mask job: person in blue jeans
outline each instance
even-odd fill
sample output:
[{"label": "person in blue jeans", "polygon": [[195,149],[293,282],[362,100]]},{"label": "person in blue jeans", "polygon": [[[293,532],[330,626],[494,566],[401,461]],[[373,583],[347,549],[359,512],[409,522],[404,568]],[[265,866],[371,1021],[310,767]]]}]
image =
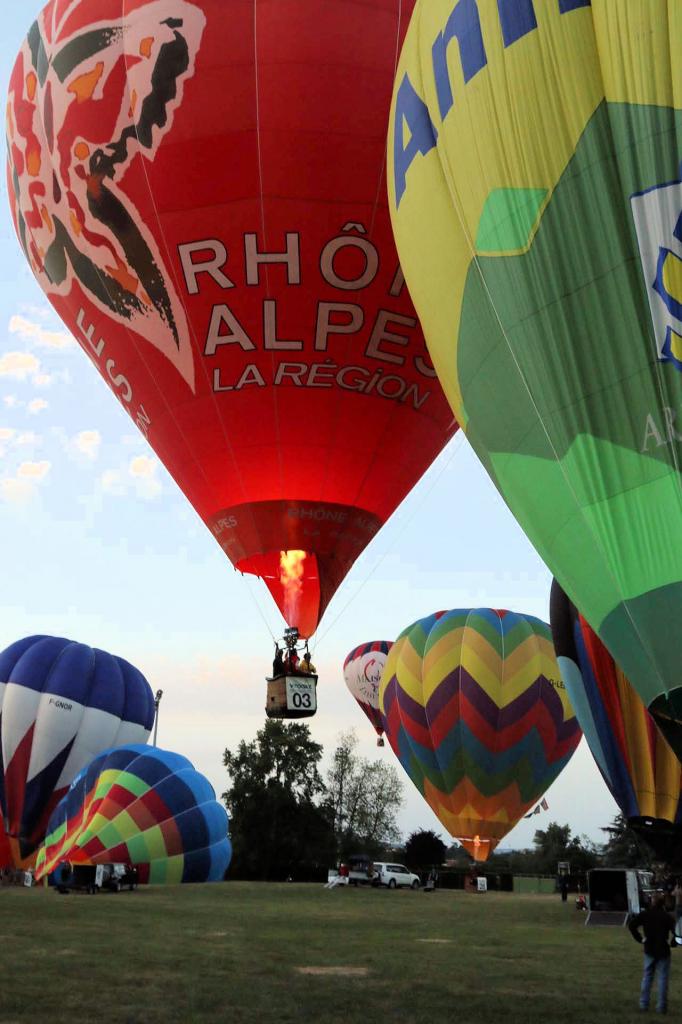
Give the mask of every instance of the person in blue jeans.
[{"label": "person in blue jeans", "polygon": [[[629,931],[639,943],[644,943],[644,962],[639,1005],[642,1011],[648,1011],[653,980],[657,977],[657,1012],[667,1014],[667,1003],[670,963],[670,950],[675,944],[675,921],[672,915],[665,910],[665,898],[663,894],[657,894],[654,898],[652,906],[632,917],[628,923]],[[640,926],[644,931],[644,939],[640,932]]]}]

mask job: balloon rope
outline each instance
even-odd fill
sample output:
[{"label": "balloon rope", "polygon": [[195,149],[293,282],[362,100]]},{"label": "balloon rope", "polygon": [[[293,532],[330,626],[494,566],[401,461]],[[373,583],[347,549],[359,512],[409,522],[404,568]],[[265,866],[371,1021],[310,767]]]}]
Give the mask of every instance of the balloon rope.
[{"label": "balloon rope", "polygon": [[[451,465],[462,446],[465,436],[463,431],[459,430],[450,442],[447,449],[448,454],[439,470],[435,475],[430,485],[417,502],[397,533],[389,543],[386,549],[369,572],[361,581],[357,589],[348,599],[320,636],[316,636],[314,642],[313,655],[317,648],[317,646],[327,635],[369,581],[385,560],[387,556],[394,551],[398,541],[405,532],[423,506],[446,471]],[[338,595],[348,586],[348,579],[343,585]]]},{"label": "balloon rope", "polygon": [[252,574],[242,574],[246,582],[246,588],[265,626],[274,643],[277,639],[267,619],[259,601],[252,589],[251,586],[253,578]]}]

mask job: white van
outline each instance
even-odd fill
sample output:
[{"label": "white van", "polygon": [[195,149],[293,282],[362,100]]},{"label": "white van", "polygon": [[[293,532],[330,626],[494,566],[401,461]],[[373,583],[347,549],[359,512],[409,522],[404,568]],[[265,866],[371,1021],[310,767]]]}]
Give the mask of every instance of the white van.
[{"label": "white van", "polygon": [[378,862],[374,862],[374,873],[373,884],[377,886],[383,885],[390,889],[394,889],[398,887],[409,887],[416,890],[420,887],[420,881],[419,876],[411,872],[403,865],[392,863]]}]

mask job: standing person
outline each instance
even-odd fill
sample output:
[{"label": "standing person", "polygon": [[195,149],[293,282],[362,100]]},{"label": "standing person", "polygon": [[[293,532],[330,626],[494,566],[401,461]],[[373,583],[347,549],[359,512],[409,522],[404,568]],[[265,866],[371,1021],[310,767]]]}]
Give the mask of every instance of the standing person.
[{"label": "standing person", "polygon": [[[671,944],[674,944],[675,920],[664,908],[665,896],[659,892],[654,898],[652,906],[632,917],[628,924],[629,930],[638,943],[644,942],[644,962],[639,1004],[641,1010],[648,1010],[654,976],[657,975],[657,1012],[666,1014],[670,964],[670,946],[667,935],[672,934]],[[639,930],[640,926],[644,932],[644,941]]]},{"label": "standing person", "polygon": [[562,902],[567,902],[567,898],[569,889],[569,881],[568,876],[562,875],[560,878],[560,883],[559,885],[561,894],[561,898]]}]

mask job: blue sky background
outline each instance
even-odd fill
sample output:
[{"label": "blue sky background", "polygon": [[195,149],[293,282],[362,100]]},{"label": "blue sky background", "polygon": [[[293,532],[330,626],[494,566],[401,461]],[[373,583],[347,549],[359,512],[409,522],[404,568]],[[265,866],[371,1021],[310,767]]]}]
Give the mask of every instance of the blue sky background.
[{"label": "blue sky background", "polygon": [[[0,647],[31,633],[55,633],[110,650],[134,662],[163,693],[158,743],[188,755],[221,792],[226,787],[221,751],[253,736],[262,724],[266,676],[271,660],[270,630],[279,635],[283,624],[264,587],[235,571],[80,348],[70,339],[34,280],[13,234],[3,173],[0,212],[0,554],[3,585],[0,595]],[[547,618],[550,575],[502,502],[463,436],[457,436],[356,564],[327,611],[316,640],[315,659],[320,676],[318,716],[310,720],[312,735],[330,751],[340,730],[356,727],[363,755],[395,760],[389,747],[377,751],[370,726],[345,689],[340,668],[350,647],[369,639],[392,639],[411,621],[440,608],[479,606],[505,607]],[[502,846],[529,846],[535,829],[554,819],[595,840],[617,810],[583,741],[568,767],[547,794],[550,811],[518,825]],[[0,78],[4,94],[16,52],[31,22],[42,6],[40,0],[25,0],[4,10]],[[405,833],[419,826],[444,831],[407,778],[400,824]]]}]

